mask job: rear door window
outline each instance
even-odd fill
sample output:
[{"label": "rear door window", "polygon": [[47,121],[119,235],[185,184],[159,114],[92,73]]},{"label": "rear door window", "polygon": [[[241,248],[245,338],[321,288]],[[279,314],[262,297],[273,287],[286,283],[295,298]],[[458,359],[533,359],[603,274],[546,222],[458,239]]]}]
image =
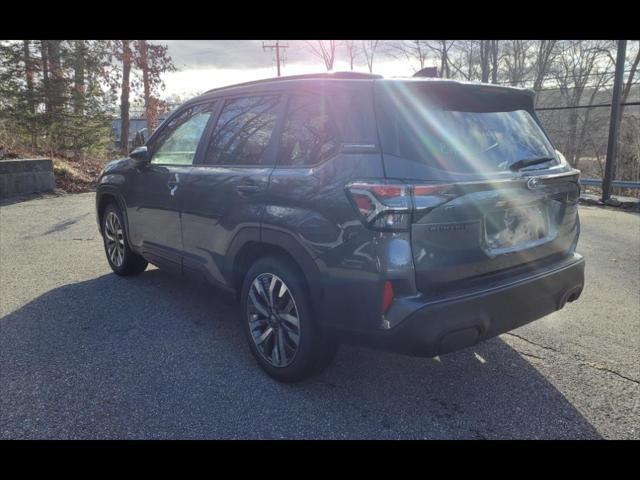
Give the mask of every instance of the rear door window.
[{"label": "rear door window", "polygon": [[215,165],[240,165],[253,166],[269,164],[271,160],[267,157],[267,150],[276,124],[280,100],[278,96],[257,96],[231,99],[225,102],[209,141],[208,147],[206,151],[204,163]]},{"label": "rear door window", "polygon": [[339,149],[340,143],[325,97],[308,95],[292,95],[289,101],[288,111],[283,130],[278,158],[278,165],[299,166],[308,166],[320,163],[335,155]]}]

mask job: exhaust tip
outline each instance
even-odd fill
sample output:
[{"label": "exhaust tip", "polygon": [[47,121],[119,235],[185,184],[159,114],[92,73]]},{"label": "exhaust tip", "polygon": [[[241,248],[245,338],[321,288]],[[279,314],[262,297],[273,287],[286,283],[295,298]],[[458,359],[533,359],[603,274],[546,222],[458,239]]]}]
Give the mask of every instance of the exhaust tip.
[{"label": "exhaust tip", "polygon": [[582,287],[578,290],[574,290],[566,293],[561,302],[560,307],[560,309],[564,307],[566,303],[570,303],[576,301],[580,296],[582,291]]},{"label": "exhaust tip", "polygon": [[567,302],[572,302],[578,299],[580,295],[580,292],[575,292],[571,294],[570,294],[568,298],[567,297]]}]

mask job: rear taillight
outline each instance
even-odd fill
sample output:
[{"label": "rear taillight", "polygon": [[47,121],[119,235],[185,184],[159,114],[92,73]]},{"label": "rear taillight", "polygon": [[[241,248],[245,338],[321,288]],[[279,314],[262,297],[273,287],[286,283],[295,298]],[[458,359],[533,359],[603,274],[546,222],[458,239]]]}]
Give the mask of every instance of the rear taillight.
[{"label": "rear taillight", "polygon": [[410,212],[412,207],[410,186],[405,184],[398,184],[370,182],[354,182],[346,186],[348,194],[354,206],[365,223],[374,229],[387,230],[407,230],[410,224]]},{"label": "rear taillight", "polygon": [[403,183],[369,182],[354,182],[346,186],[347,193],[357,211],[366,225],[373,229],[387,231],[407,231],[411,224],[411,214],[414,209],[420,210],[433,207],[439,204],[448,197],[453,185],[446,184],[411,185]]}]

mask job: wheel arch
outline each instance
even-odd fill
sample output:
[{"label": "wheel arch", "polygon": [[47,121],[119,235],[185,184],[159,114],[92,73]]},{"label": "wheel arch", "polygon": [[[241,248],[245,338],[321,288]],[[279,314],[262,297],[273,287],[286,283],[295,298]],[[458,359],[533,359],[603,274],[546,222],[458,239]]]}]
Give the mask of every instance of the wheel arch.
[{"label": "wheel arch", "polygon": [[287,261],[300,271],[307,285],[314,312],[319,312],[323,294],[323,286],[318,268],[312,257],[300,243],[291,234],[270,229],[263,229],[260,238],[252,237],[247,235],[240,239],[235,238],[230,251],[229,260],[230,264],[228,270],[231,274],[229,280],[239,296],[245,276],[252,264],[260,258],[271,255],[277,256]]},{"label": "wheel arch", "polygon": [[109,204],[114,203],[118,206],[123,217],[125,230],[127,235],[127,239],[129,239],[129,228],[127,211],[125,201],[117,190],[117,189],[107,187],[103,187],[97,191],[96,206],[96,211],[98,224],[101,235],[102,233],[102,221],[105,209]]}]

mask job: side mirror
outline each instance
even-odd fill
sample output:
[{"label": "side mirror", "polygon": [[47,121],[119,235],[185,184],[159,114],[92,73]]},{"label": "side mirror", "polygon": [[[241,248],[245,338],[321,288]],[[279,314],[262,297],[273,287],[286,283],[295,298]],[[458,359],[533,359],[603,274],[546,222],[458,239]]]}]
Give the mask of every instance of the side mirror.
[{"label": "side mirror", "polygon": [[128,156],[135,162],[136,166],[142,166],[150,161],[149,154],[146,146],[142,146],[133,150]]}]

